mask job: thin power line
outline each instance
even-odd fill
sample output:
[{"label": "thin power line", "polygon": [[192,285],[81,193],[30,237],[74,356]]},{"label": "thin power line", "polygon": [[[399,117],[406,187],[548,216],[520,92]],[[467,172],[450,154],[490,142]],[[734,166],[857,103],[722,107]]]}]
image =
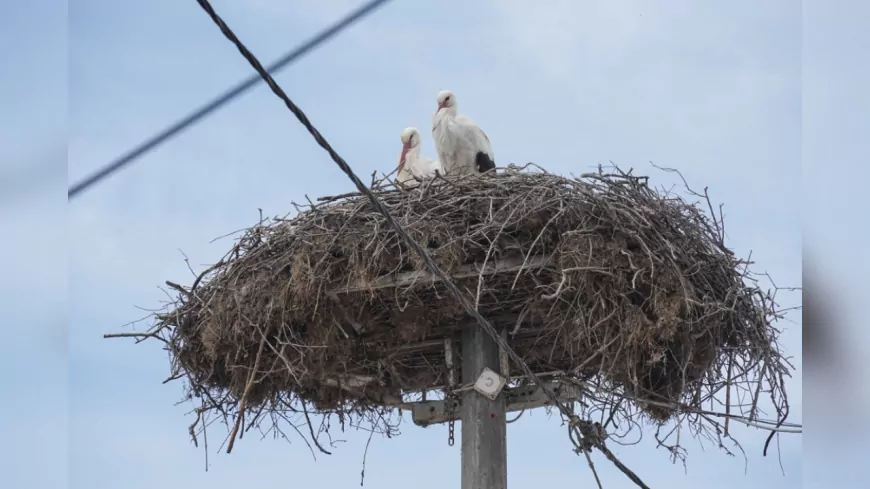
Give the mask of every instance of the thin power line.
[{"label": "thin power line", "polygon": [[[100,169],[68,189],[68,199],[71,199],[93,185],[129,164],[139,157],[153,149],[254,86],[264,80],[257,73],[250,77],[224,93],[211,102],[201,107],[154,136]],[[265,68],[271,73],[281,69],[309,52],[391,0],[372,0],[330,26]]]},{"label": "thin power line", "polygon": [[[337,153],[308,119],[304,113],[287,95],[256,58],[238,38],[214,10],[207,0],[197,0],[200,5],[212,19],[222,32],[237,48],[242,55],[265,81],[272,91],[279,97],[342,171],[346,174],[360,192],[367,197],[376,211],[381,214],[393,229],[421,259],[427,268],[444,284],[448,291],[460,304],[468,315],[475,319],[479,326],[496,342],[535,385],[539,385],[546,395],[565,417],[571,419],[570,428],[577,434],[580,440],[571,439],[580,449],[579,440],[585,441],[585,436],[580,430],[579,426],[582,421],[569,409],[564,404],[548,386],[540,382],[537,376],[507,342],[482,315],[446,274],[442,271],[425,250],[409,236],[399,223],[394,219],[386,207],[358,177],[343,158]],[[590,440],[609,460],[637,485],[643,489],[650,489],[642,480],[620,461],[615,456],[600,440]]]}]

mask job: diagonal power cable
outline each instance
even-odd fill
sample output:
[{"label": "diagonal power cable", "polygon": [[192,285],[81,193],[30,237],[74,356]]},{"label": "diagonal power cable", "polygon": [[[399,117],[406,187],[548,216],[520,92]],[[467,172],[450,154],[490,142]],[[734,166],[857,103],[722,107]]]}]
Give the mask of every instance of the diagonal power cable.
[{"label": "diagonal power cable", "polygon": [[[215,11],[207,0],[197,0],[200,5],[224,34],[237,48],[241,54],[252,66],[265,81],[270,88],[285,104],[318,143],[354,184],[361,194],[366,196],[376,211],[380,213],[399,236],[418,254],[425,265],[446,287],[449,293],[460,303],[463,308],[508,355],[527,377],[542,389],[548,398],[560,411],[565,417],[572,420],[571,427],[578,435],[582,436],[577,425],[578,418],[568,409],[548,386],[542,383],[521,357],[514,351],[489,322],[477,310],[447,275],[443,272],[426,252],[404,230],[392,216],[384,205],[356,175],[345,160],[337,153],[308,119],[304,113],[286,94],[257,59],[238,38]],[[641,479],[617,459],[604,444],[599,442],[594,445],[601,452],[638,486],[644,489],[650,489]]]},{"label": "diagonal power cable", "polygon": [[[164,142],[261,82],[263,78],[255,74],[225,92],[214,100],[196,110],[159,133],[77,183],[68,189],[68,198],[71,199],[88,188],[128,165],[144,154],[152,150]],[[385,4],[391,0],[372,0],[353,11],[332,25],[277,60],[267,67],[268,72],[273,73],[285,67],[330,39]]]}]

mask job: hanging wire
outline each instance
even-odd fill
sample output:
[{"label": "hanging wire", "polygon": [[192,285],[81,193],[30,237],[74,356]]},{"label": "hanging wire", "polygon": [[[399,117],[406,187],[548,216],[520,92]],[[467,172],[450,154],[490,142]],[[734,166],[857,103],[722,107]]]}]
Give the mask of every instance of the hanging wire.
[{"label": "hanging wire", "polygon": [[[264,80],[261,76],[255,74],[225,92],[213,100],[116,159],[74,185],[68,189],[68,199],[71,199],[134,161],[213,112]],[[313,50],[384,5],[391,0],[372,0],[357,9],[269,65],[266,70],[273,73],[287,66]]]}]

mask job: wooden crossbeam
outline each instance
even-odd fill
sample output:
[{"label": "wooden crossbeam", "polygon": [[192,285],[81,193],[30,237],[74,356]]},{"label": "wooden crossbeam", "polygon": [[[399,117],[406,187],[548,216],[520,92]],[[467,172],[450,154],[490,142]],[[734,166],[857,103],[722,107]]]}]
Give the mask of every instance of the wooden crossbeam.
[{"label": "wooden crossbeam", "polygon": [[[503,390],[506,400],[506,412],[512,412],[543,407],[552,403],[541,389],[536,386],[525,386],[518,388]],[[450,421],[451,417],[448,413],[448,407],[445,401],[441,400],[412,403],[411,407],[413,422],[419,426],[426,426]],[[579,400],[583,394],[579,386],[559,381],[552,381],[547,383],[561,401],[568,402]],[[461,420],[460,409],[455,409],[453,419]]]},{"label": "wooden crossbeam", "polygon": [[401,396],[389,393],[374,393],[366,389],[371,383],[376,383],[376,379],[372,376],[358,375],[341,375],[336,378],[327,378],[321,379],[324,385],[341,388],[352,396],[358,398],[372,398],[375,394],[377,397],[376,401],[381,404],[387,406],[395,406],[399,407],[404,406]]},{"label": "wooden crossbeam", "polygon": [[[357,281],[348,285],[331,290],[329,294],[342,294],[387,288],[402,287],[413,285],[417,283],[432,283],[440,280],[428,271],[410,271],[380,277],[373,281]],[[460,279],[485,275],[515,272],[525,269],[538,269],[546,267],[550,262],[550,257],[534,256],[525,261],[521,258],[510,258],[489,262],[481,273],[479,264],[464,265],[449,276],[454,279]]]}]

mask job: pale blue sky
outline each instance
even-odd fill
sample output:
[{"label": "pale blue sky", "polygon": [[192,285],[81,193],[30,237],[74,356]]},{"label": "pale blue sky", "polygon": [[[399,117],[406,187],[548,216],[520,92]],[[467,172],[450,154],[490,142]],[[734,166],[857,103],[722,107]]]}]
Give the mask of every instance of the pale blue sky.
[{"label": "pale blue sky", "polygon": [[[801,171],[802,152],[811,151],[802,135],[801,9],[791,0],[740,1],[704,6],[700,2],[548,1],[536,6],[518,1],[397,1],[275,77],[360,175],[391,169],[399,149],[398,133],[407,125],[427,128],[438,89],[452,88],[462,109],[487,130],[500,163],[534,161],[557,173],[580,172],[610,160],[652,175],[655,184],[675,184],[672,176],[655,171],[648,162],[680,169],[695,187],[709,186],[714,200],[724,203],[729,245],[744,257],[752,250],[759,271],[769,271],[780,285],[800,285],[801,273]],[[56,295],[36,303],[10,293],[11,322],[37,319],[45,324],[68,313],[69,352],[27,367],[29,377],[12,377],[13,388],[33,384],[30,378],[68,367],[68,419],[50,417],[65,407],[64,378],[38,383],[56,402],[0,409],[19,421],[15,433],[28,438],[18,449],[0,444],[0,453],[13,455],[12,486],[52,487],[66,479],[71,487],[258,487],[282,482],[307,487],[345,487],[358,484],[366,436],[349,432],[345,444],[313,463],[304,443],[245,438],[230,455],[211,453],[209,473],[203,472],[203,453],[188,442],[189,405],[175,406],[182,386],[160,384],[169,367],[160,347],[100,339],[161,301],[163,280],[190,281],[179,248],[197,265],[214,262],[230,244],[209,240],[255,222],[258,207],[270,216],[291,211],[290,201],[345,191],[352,185],[269,90],[261,86],[70,204],[69,227],[35,241],[8,244],[46,255],[69,234],[69,306]],[[251,73],[249,67],[193,0],[145,1],[76,0],[69,9],[69,180],[75,181]],[[42,0],[13,6],[14,15],[4,15],[0,49],[24,81],[0,80],[4,93],[27,93],[29,97],[10,97],[0,114],[5,160],[29,159],[33,148],[23,144],[26,129],[63,134],[65,118],[30,117],[34,106],[63,108],[64,94],[41,87],[68,83],[48,73],[51,66],[63,62],[66,12],[48,15]],[[691,444],[687,473],[647,439],[638,446],[613,448],[651,487],[784,488],[800,485],[802,437],[794,434],[781,438],[783,477],[776,457],[760,457],[764,434],[744,429],[740,438],[750,462]],[[354,6],[357,1],[214,0],[215,8],[263,62],[272,60]],[[366,487],[455,487],[459,480],[459,449],[447,447],[445,427],[420,429],[407,422],[399,439],[373,439],[367,460]],[[559,423],[542,412],[524,418],[509,428],[509,483],[514,487],[567,482],[585,487],[594,483],[584,460],[573,455]],[[68,422],[70,471],[53,474],[30,455],[54,449]],[[801,364],[800,315],[792,314],[785,326],[784,347]],[[832,90],[825,101],[803,106],[833,119],[851,116]],[[5,258],[4,265],[48,288],[57,273],[30,270],[26,261]],[[595,461],[607,487],[630,487],[624,477],[599,456]],[[801,372],[791,381],[792,421],[802,421]],[[830,67],[860,60],[862,49],[857,47],[821,58]],[[3,346],[4,362],[24,361],[23,348]],[[799,294],[782,295],[785,307],[800,304]],[[854,153],[830,152],[844,163],[858,155]],[[803,83],[826,83],[804,72]],[[423,153],[435,154],[431,140],[425,140]],[[44,36],[27,27],[37,21]],[[843,113],[825,113],[833,105]]]}]

